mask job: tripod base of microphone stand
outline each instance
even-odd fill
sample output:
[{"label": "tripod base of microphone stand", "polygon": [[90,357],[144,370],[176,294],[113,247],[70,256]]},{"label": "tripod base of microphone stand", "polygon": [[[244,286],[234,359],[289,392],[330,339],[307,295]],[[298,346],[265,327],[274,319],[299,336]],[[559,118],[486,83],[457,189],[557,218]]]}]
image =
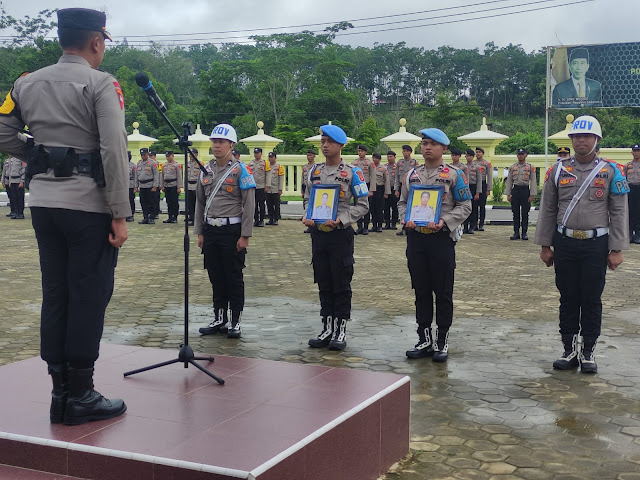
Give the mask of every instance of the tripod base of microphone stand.
[{"label": "tripod base of microphone stand", "polygon": [[225,383],[224,379],[218,377],[194,361],[198,360],[211,362],[215,361],[213,357],[196,357],[192,349],[189,345],[181,345],[178,358],[127,372],[124,373],[124,377],[151,370],[176,363],[184,363],[184,368],[188,368],[189,363],[190,364],[197,368],[212,378],[218,383],[222,385]]}]

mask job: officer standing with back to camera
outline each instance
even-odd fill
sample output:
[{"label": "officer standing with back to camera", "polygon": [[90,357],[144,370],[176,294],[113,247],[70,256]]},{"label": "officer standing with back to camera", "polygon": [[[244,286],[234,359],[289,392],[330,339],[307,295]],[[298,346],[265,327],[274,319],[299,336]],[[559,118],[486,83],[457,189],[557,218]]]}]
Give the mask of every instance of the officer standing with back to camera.
[{"label": "officer standing with back to camera", "polygon": [[25,162],[18,158],[14,157],[10,157],[6,160],[4,169],[6,172],[4,185],[10,200],[11,210],[9,217],[13,219],[24,219],[25,178]]},{"label": "officer standing with back to camera", "polygon": [[181,165],[175,162],[175,155],[174,151],[170,150],[165,153],[167,162],[162,165],[161,182],[165,195],[165,199],[168,209],[168,219],[163,221],[163,223],[178,223],[177,219],[179,214],[179,196],[183,187],[182,172]]},{"label": "officer standing with back to camera", "polygon": [[200,172],[200,168],[196,160],[199,153],[197,148],[191,147],[190,149],[192,153],[189,154],[189,158],[188,168],[186,173],[187,177],[186,181],[187,185],[186,188],[189,190],[186,208],[187,208],[188,215],[185,221],[188,221],[189,225],[194,225],[194,220],[196,201],[196,188],[198,179]]},{"label": "officer standing with back to camera", "polygon": [[140,148],[141,159],[138,163],[136,173],[136,192],[139,192],[139,196],[144,219],[138,224],[155,224],[154,217],[154,196],[160,185],[160,179],[157,164],[150,158],[148,148]]},{"label": "officer standing with back to camera", "polygon": [[369,193],[362,170],[345,162],[341,157],[342,148],[348,141],[345,132],[337,125],[325,125],[321,127],[321,150],[327,162],[318,164],[310,173],[309,186],[305,193],[304,205],[306,210],[315,207],[309,203],[311,186],[315,184],[340,185],[336,220],[327,220],[321,225],[303,216],[303,224],[313,229],[311,234],[314,283],[318,284],[322,330],[318,336],[309,340],[309,346],[316,348],[328,347],[332,350],[344,350],[346,346],[346,326],[350,318],[352,293],[351,282],[354,271],[354,232],[352,226],[369,211],[368,200]]},{"label": "officer standing with back to camera", "polygon": [[[434,362],[446,362],[448,358],[448,334],[453,320],[453,296],[455,261],[455,246],[458,239],[459,227],[469,215],[471,208],[471,196],[466,178],[461,171],[444,163],[443,156],[450,142],[446,134],[437,128],[428,128],[420,131],[423,137],[420,148],[426,163],[409,171],[403,183],[400,200],[398,204],[400,218],[407,232],[407,247],[406,252],[408,267],[415,296],[418,342],[413,349],[406,351],[406,356],[412,360],[432,356]],[[404,222],[411,185],[432,185],[444,187],[439,223],[431,222],[426,226],[420,228],[412,221]],[[432,332],[434,293],[435,295],[437,333],[435,339]]]},{"label": "officer standing with back to camera", "polygon": [[[208,326],[198,329],[203,336],[225,331],[228,338],[241,338],[241,316],[245,300],[243,272],[249,239],[252,235],[255,194],[255,180],[243,162],[235,160],[232,156],[232,151],[237,142],[237,133],[231,125],[219,124],[212,130],[211,137],[213,158],[205,167],[208,174],[200,173],[196,191],[197,195],[194,231],[198,236],[198,245],[204,255],[204,264],[212,284],[214,317]],[[232,312],[229,320],[228,311]]]},{"label": "officer standing with back to camera", "polygon": [[[555,265],[556,284],[560,294],[559,322],[564,354],[552,364],[554,368],[564,370],[580,367],[583,373],[597,373],[594,351],[597,340],[601,332],[602,310],[601,296],[604,288],[607,266],[614,271],[623,261],[622,250],[629,248],[627,194],[629,190],[622,166],[597,156],[595,152],[597,143],[602,139],[601,127],[597,119],[591,116],[580,116],[572,123],[569,132],[575,154],[571,158],[559,161],[550,167],[546,174],[536,232],[535,243],[541,246],[540,258],[549,267]],[[578,354],[578,335],[582,335],[582,348]]]},{"label": "officer standing with back to camera", "polygon": [[248,165],[256,183],[255,198],[254,226],[259,227],[264,227],[266,193],[265,188],[271,184],[271,172],[270,163],[265,161],[262,157],[262,149],[256,147],[254,150],[254,159],[250,161]]},{"label": "officer standing with back to camera", "polygon": [[[30,206],[33,225],[39,249],[43,294],[41,313],[41,357],[47,362],[53,385],[50,422],[71,425],[112,418],[124,413],[126,406],[121,399],[107,399],[93,389],[94,363],[98,357],[105,312],[114,288],[114,274],[119,247],[127,240],[126,217],[131,215],[128,194],[127,161],[127,136],[124,123],[124,101],[121,89],[114,77],[97,69],[105,53],[105,41],[110,38],[105,29],[106,14],[94,10],[71,8],[58,10],[58,35],[63,54],[58,63],[23,76],[17,80],[0,108],[0,150],[25,160],[28,156],[27,177],[30,181]],[[14,128],[21,129],[28,125],[36,143],[28,155]]]},{"label": "officer standing with back to camera", "polygon": [[126,218],[126,222],[134,222],[135,206],[135,195],[136,173],[136,165],[132,161],[132,155],[130,151],[127,151],[128,160],[129,176],[129,199],[131,211],[131,215]]},{"label": "officer standing with back to camera", "polygon": [[[522,238],[522,240],[528,240],[528,221],[531,204],[537,193],[537,183],[535,166],[526,162],[527,154],[527,150],[523,148],[517,149],[517,162],[510,166],[505,185],[505,193],[512,206],[513,222],[514,233],[509,240],[516,240]],[[520,226],[522,229],[522,236],[520,236]]]},{"label": "officer standing with back to camera", "polygon": [[633,160],[625,165],[625,172],[629,185],[630,191],[628,196],[629,214],[630,241],[635,244],[640,244],[640,144],[633,144],[632,151]]}]

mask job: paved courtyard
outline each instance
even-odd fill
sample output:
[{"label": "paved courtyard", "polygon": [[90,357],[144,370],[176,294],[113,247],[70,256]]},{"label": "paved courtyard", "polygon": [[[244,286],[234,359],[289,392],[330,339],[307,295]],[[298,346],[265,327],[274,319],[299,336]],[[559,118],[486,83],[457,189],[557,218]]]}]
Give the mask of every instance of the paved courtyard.
[{"label": "paved courtyard", "polygon": [[[492,225],[476,235],[464,237],[457,248],[454,322],[450,335],[450,358],[446,364],[435,364],[429,359],[408,361],[403,352],[416,342],[413,299],[404,253],[406,240],[389,231],[357,237],[352,320],[348,327],[348,348],[342,353],[307,348],[307,340],[319,332],[317,289],[312,280],[309,238],[298,221],[284,220],[276,227],[258,228],[250,244],[245,273],[247,299],[243,323],[243,338],[199,337],[196,330],[210,319],[211,288],[193,235],[190,256],[190,343],[196,351],[407,374],[412,378],[411,454],[384,476],[387,480],[440,479],[640,479],[640,246],[625,253],[625,262],[615,273],[609,272],[604,297],[603,333],[595,351],[600,373],[591,377],[577,372],[555,372],[550,365],[561,350],[557,322],[558,295],[552,270],[542,266],[534,242],[510,241],[511,227]],[[174,358],[183,335],[183,224],[132,225],[119,258],[114,296],[107,312],[104,342],[167,348],[167,359]],[[6,219],[7,207],[0,210],[0,365],[38,355],[39,339],[40,277],[35,239],[30,220],[18,221]]]}]

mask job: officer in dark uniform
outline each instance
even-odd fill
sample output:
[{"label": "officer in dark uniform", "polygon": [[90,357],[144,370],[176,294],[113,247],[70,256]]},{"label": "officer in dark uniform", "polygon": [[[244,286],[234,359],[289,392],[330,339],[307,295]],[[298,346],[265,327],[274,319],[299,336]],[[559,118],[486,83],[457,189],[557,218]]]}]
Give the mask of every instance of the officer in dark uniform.
[{"label": "officer in dark uniform", "polygon": [[342,147],[348,142],[345,132],[337,125],[325,125],[320,128],[321,132],[321,150],[326,159],[326,163],[316,164],[316,168],[311,171],[308,188],[305,192],[305,209],[314,208],[309,204],[310,190],[317,184],[327,184],[340,185],[337,214],[337,218],[328,220],[321,224],[303,217],[303,224],[314,229],[311,233],[314,280],[318,285],[321,308],[320,312],[323,326],[321,333],[309,341],[310,346],[316,348],[328,347],[333,350],[343,350],[346,346],[346,325],[350,318],[352,290],[350,286],[354,271],[354,231],[351,225],[363,217],[369,211],[368,200],[369,193],[363,173],[359,168],[344,162],[341,156]]},{"label": "officer in dark uniform", "polygon": [[[418,342],[413,349],[407,351],[406,356],[412,360],[432,356],[434,362],[445,362],[448,358],[448,335],[453,317],[453,296],[455,261],[455,246],[459,236],[459,227],[469,215],[471,208],[471,196],[466,178],[462,172],[456,168],[445,164],[443,156],[450,142],[445,133],[435,128],[428,128],[420,131],[423,137],[421,145],[421,151],[426,163],[415,168],[408,173],[403,183],[400,200],[398,204],[400,219],[408,233],[406,254],[412,287],[415,292],[416,315]],[[437,223],[433,221],[423,227],[419,227],[412,221],[404,222],[410,190],[413,185],[431,185],[444,187],[440,217]],[[435,295],[437,334],[435,340],[432,332],[434,293]]]},{"label": "officer in dark uniform", "polygon": [[41,313],[41,356],[47,363],[53,384],[50,422],[73,425],[116,417],[127,409],[121,399],[108,400],[93,388],[94,363],[98,356],[106,309],[114,289],[114,274],[119,247],[127,240],[126,217],[131,215],[128,194],[127,137],[125,126],[124,100],[120,86],[114,77],[98,69],[105,53],[105,41],[110,38],[105,29],[106,14],[94,10],[71,8],[58,10],[58,35],[63,54],[58,63],[23,76],[16,81],[0,109],[0,150],[23,159],[27,158],[25,146],[15,134],[27,124],[36,142],[28,157],[27,175],[30,180],[30,209],[39,250],[43,293]]},{"label": "officer in dark uniform", "polygon": [[632,151],[633,161],[626,164],[625,169],[626,177],[628,181],[630,189],[628,197],[629,209],[630,241],[635,244],[640,244],[640,144],[633,144]]}]

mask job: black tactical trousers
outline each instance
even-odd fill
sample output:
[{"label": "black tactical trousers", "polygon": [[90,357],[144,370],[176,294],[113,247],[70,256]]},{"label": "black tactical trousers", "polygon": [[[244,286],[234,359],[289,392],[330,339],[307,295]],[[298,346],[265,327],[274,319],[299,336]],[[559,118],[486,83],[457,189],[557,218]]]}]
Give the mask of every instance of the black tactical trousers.
[{"label": "black tactical trousers", "polygon": [[555,231],[553,242],[554,252],[554,262],[556,277],[556,285],[560,293],[559,321],[561,335],[569,335],[578,334],[581,330],[583,336],[599,336],[601,328],[602,305],[601,296],[605,285],[608,251],[608,234],[592,239],[581,240],[563,236]]},{"label": "black tactical trousers", "polygon": [[265,193],[264,188],[256,188],[255,195],[255,205],[254,220],[255,222],[264,221],[265,215]]},{"label": "black tactical trousers", "polygon": [[406,253],[412,286],[415,292],[416,320],[420,328],[428,327],[432,324],[434,307],[434,295],[435,293],[436,323],[440,331],[448,331],[452,323],[453,311],[453,293],[455,262],[455,243],[449,236],[449,232],[442,231],[430,234],[423,234],[409,228],[407,236],[407,246]]},{"label": "black tactical trousers", "polygon": [[187,195],[187,193],[185,189],[187,207],[189,220],[193,220],[195,216],[196,198],[196,190],[189,190]]},{"label": "black tactical trousers", "polygon": [[151,191],[151,188],[139,188],[139,197],[144,218],[146,219],[153,216],[153,204],[152,206],[153,200],[153,195],[155,193]]},{"label": "black tactical trousers", "polygon": [[[369,209],[365,216],[358,220],[357,223],[358,228],[364,228],[368,229],[369,224],[371,220],[371,205],[372,197],[369,197],[369,205],[370,203]],[[370,183],[366,183],[368,190],[370,187]],[[354,197],[353,201],[356,202],[356,200]]]},{"label": "black tactical trousers", "polygon": [[354,271],[354,230],[349,227],[344,229],[335,229],[329,232],[323,232],[316,229],[311,229],[312,251],[312,259],[314,275],[314,282],[318,284],[321,313],[322,317],[330,316],[341,319],[350,319],[352,291],[350,286]]},{"label": "black tactical trousers", "polygon": [[131,211],[131,212],[132,217],[135,213],[135,197],[134,188],[129,188],[129,199]]},{"label": "black tactical trousers", "polygon": [[514,232],[518,233],[521,226],[523,233],[528,231],[528,221],[531,205],[529,201],[530,192],[528,186],[516,186],[518,185],[512,187],[511,198],[512,196],[511,202],[513,217]]},{"label": "black tactical trousers", "polygon": [[383,220],[384,196],[384,185],[377,187],[373,195],[370,199],[370,209],[373,223],[374,227],[381,225]]},{"label": "black tactical trousers", "polygon": [[629,212],[629,216],[630,232],[635,232],[640,235],[640,184],[629,184],[630,189],[630,193],[628,195]]},{"label": "black tactical trousers", "polygon": [[477,202],[478,208],[478,225],[484,225],[485,221],[486,212],[487,192],[487,187],[486,182],[482,182],[482,193],[479,194],[479,198]]},{"label": "black tactical trousers", "polygon": [[280,220],[280,195],[277,191],[274,193],[266,193],[267,206],[269,218],[273,221]]},{"label": "black tactical trousers", "polygon": [[398,223],[398,209],[397,207],[398,199],[395,195],[395,189],[391,189],[391,193],[384,201],[384,220],[386,224],[394,224]]},{"label": "black tactical trousers", "polygon": [[471,199],[472,206],[471,213],[467,218],[464,223],[468,230],[476,230],[478,221],[478,200],[474,200],[475,195],[477,190],[477,184],[469,184],[469,188],[471,193],[472,201]]},{"label": "black tactical trousers", "polygon": [[169,217],[172,218],[172,217],[177,218],[179,213],[179,208],[178,197],[177,186],[172,187],[164,187],[165,196],[165,200],[167,204]]},{"label": "black tactical trousers", "polygon": [[18,183],[11,183],[8,190],[11,192],[11,203],[12,211],[19,214],[24,214],[24,205],[25,191],[24,187],[20,188]]},{"label": "black tactical trousers", "polygon": [[157,188],[155,192],[152,192],[153,197],[152,205],[152,209],[151,211],[153,216],[159,216],[160,212],[160,207],[161,193],[160,188]]},{"label": "black tactical trousers", "polygon": [[241,235],[241,223],[237,224],[215,227],[205,224],[203,228],[204,242],[202,252],[204,256],[204,267],[208,273],[213,292],[213,306],[215,310],[231,308],[232,312],[242,312],[244,305],[244,291],[243,270],[245,266],[246,249],[240,252],[237,251],[236,244]]},{"label": "black tactical trousers", "polygon": [[98,357],[100,340],[102,335],[105,311],[112,295],[114,284],[114,273],[117,261],[118,249],[111,246],[108,241],[111,225],[111,215],[63,209],[31,207],[32,221],[38,243],[42,278],[43,299],[41,313],[41,358],[50,364],[69,363],[76,368],[89,368]]}]

